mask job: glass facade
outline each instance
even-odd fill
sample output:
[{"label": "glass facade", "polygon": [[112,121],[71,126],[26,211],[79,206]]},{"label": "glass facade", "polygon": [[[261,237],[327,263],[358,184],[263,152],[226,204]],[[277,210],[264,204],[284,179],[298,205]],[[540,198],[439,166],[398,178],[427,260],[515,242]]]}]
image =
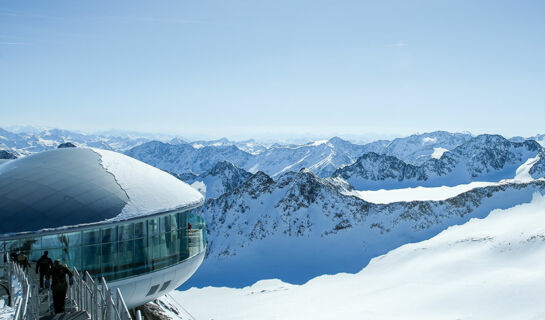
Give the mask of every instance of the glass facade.
[{"label": "glass facade", "polygon": [[19,252],[25,253],[32,262],[39,259],[46,249],[49,253],[49,257],[54,260],[58,259],[70,267],[74,266],[81,271],[87,271],[94,277],[104,276],[110,282],[165,268],[174,265],[200,253],[206,248],[206,233],[204,220],[198,213],[199,208],[188,211],[180,211],[136,221],[119,224],[99,226],[95,228],[50,235],[35,235],[14,240],[0,240],[0,252],[4,253]]}]

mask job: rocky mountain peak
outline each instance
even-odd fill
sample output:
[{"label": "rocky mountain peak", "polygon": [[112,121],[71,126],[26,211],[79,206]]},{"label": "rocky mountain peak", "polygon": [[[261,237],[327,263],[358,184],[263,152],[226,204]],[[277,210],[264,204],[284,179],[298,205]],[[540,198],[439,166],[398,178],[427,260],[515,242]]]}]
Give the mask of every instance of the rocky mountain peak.
[{"label": "rocky mountain peak", "polygon": [[235,174],[247,174],[247,178],[251,175],[246,171],[237,167],[229,161],[223,160],[224,161],[220,161],[209,170],[202,175],[205,176],[209,176],[211,175],[216,176],[220,174],[228,174],[226,173]]},{"label": "rocky mountain peak", "polygon": [[269,176],[265,172],[259,171],[254,174],[238,187],[235,189],[239,192],[246,192],[253,198],[259,197],[263,193],[270,193],[274,184],[274,180]]},{"label": "rocky mountain peak", "polygon": [[74,148],[78,147],[73,143],[71,142],[65,142],[60,144],[56,147],[60,149],[63,148]]},{"label": "rocky mountain peak", "polygon": [[0,150],[0,159],[6,160],[6,159],[10,160],[13,159],[17,159],[17,156],[13,153],[9,151],[5,150]]}]

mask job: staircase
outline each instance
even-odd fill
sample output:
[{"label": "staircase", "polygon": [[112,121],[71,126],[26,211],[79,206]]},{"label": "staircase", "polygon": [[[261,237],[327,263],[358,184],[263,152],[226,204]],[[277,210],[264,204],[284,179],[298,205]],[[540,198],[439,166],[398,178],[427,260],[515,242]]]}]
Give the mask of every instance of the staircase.
[{"label": "staircase", "polygon": [[68,312],[51,316],[45,316],[40,318],[40,320],[87,320],[91,319],[91,316],[85,311],[75,311],[71,312]]},{"label": "staircase", "polygon": [[[54,315],[52,295],[50,289],[39,289],[39,277],[34,271],[35,266],[31,265],[27,270],[23,270],[20,266],[9,260],[4,265],[4,272],[0,272],[0,275],[8,290],[7,300],[9,305],[15,309],[13,320],[133,320],[125,304],[119,288],[115,291],[110,290],[104,278],[99,282],[95,280],[86,272],[82,275],[73,267],[74,281],[68,290],[65,305],[65,313]],[[135,320],[142,320],[141,313],[137,311]]]}]

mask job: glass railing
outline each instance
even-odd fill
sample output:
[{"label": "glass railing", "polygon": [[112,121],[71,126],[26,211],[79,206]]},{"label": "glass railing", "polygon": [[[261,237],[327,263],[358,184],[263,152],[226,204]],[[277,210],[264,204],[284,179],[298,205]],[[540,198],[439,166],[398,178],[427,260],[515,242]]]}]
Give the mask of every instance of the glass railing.
[{"label": "glass railing", "polygon": [[195,209],[188,211],[180,211],[136,221],[73,232],[39,235],[11,240],[0,240],[0,252],[14,253],[23,253],[28,256],[30,261],[37,261],[46,249],[52,260],[58,259],[69,266],[85,271],[96,277],[104,276],[108,281],[114,281],[138,275],[165,268],[181,262],[202,252],[206,245],[206,233],[204,220]]}]

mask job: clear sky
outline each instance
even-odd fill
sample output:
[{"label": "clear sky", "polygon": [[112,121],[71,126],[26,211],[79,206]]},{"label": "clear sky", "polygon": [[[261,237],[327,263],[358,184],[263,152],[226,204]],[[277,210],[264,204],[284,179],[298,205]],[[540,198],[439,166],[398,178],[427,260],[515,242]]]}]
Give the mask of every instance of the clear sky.
[{"label": "clear sky", "polygon": [[430,1],[260,0],[90,1],[24,1],[0,0],[0,126],[19,125],[39,125],[85,130],[116,129],[236,138],[269,135],[394,135],[437,130],[485,132],[527,136],[545,132],[545,1]]}]

